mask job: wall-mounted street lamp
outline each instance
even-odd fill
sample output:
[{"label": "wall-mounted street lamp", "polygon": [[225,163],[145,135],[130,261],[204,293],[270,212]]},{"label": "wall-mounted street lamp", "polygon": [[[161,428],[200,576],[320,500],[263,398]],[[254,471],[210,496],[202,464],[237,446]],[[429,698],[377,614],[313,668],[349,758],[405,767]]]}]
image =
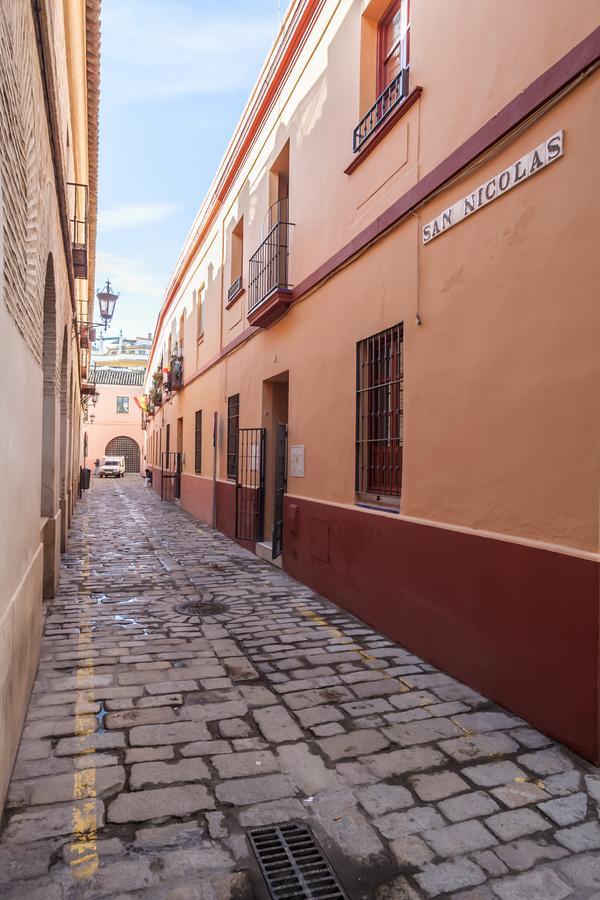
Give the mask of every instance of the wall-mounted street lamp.
[{"label": "wall-mounted street lamp", "polygon": [[[99,398],[99,394],[94,384],[82,384],[81,397],[82,410],[84,415],[84,421],[88,421],[89,408],[90,400],[94,408],[95,408]],[[90,421],[93,421],[93,412],[90,417]]]},{"label": "wall-mounted street lamp", "polygon": [[113,291],[108,278],[103,290],[96,293],[98,301],[100,313],[100,317],[103,321],[104,325],[104,330],[107,331],[109,324],[113,318],[115,305],[120,293]]}]

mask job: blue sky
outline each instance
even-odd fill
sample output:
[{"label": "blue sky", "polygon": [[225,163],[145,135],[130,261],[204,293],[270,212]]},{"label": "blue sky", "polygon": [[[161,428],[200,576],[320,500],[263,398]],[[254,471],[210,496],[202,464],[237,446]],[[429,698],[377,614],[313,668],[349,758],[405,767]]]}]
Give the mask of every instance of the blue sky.
[{"label": "blue sky", "polygon": [[99,219],[97,247],[96,288],[108,278],[120,293],[110,333],[141,334],[153,330],[164,291],[186,236],[211,181],[277,30],[288,0],[144,0],[102,0],[102,52],[100,134]]}]

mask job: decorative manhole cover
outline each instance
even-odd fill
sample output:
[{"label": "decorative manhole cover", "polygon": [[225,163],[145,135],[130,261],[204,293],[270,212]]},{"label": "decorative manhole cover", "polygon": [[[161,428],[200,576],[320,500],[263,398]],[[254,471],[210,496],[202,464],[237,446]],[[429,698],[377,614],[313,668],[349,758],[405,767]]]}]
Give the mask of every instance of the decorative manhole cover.
[{"label": "decorative manhole cover", "polygon": [[227,611],[225,606],[217,602],[192,601],[176,606],[175,611],[181,615],[190,616],[196,616],[200,617],[221,614]]}]

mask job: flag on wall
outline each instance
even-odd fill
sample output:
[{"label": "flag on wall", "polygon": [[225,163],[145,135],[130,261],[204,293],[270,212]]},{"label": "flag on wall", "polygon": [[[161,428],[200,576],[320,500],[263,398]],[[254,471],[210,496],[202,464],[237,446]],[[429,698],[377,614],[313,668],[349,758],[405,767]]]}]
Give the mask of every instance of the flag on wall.
[{"label": "flag on wall", "polygon": [[143,395],[139,397],[135,396],[134,400],[137,405],[142,411],[147,412],[148,408],[147,396]]}]

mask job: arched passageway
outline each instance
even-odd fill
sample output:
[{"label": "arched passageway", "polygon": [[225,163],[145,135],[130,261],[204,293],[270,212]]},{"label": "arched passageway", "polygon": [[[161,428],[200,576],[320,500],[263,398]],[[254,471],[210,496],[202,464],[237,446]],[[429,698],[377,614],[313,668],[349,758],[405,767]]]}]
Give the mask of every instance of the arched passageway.
[{"label": "arched passageway", "polygon": [[111,440],[107,445],[105,453],[106,456],[125,456],[125,469],[127,473],[140,473],[140,449],[136,441],[129,437],[123,436],[119,436]]}]

